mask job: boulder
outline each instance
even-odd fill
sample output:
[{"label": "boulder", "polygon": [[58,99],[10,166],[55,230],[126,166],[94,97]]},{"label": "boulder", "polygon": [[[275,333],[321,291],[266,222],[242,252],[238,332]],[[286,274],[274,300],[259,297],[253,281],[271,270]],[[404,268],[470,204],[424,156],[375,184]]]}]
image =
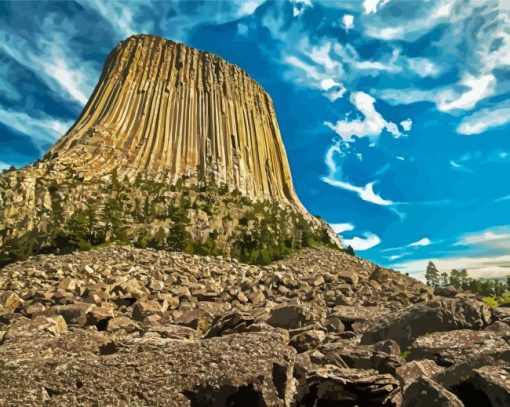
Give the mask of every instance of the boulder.
[{"label": "boulder", "polygon": [[489,308],[480,302],[469,299],[442,299],[412,306],[397,312],[383,315],[373,321],[369,322],[361,339],[362,344],[373,344],[384,339],[392,339],[398,342],[401,348],[405,349],[409,347],[415,339],[428,333],[458,329],[470,329],[479,330],[492,322],[491,312]]},{"label": "boulder", "polygon": [[426,377],[420,377],[409,386],[405,391],[403,397],[402,407],[428,407],[432,406],[437,407],[464,407],[464,405],[458,397],[437,383]]},{"label": "boulder", "polygon": [[330,365],[308,371],[296,395],[296,406],[308,406],[337,405],[384,406],[399,406],[401,400],[399,383],[391,375],[379,373],[373,370],[343,369]]},{"label": "boulder", "polygon": [[431,377],[437,373],[443,370],[443,368],[439,366],[432,360],[417,360],[406,363],[396,368],[395,376],[399,381],[401,385],[404,390],[411,384],[419,378],[422,377]]},{"label": "boulder", "polygon": [[359,328],[365,323],[373,320],[389,312],[389,308],[374,306],[364,306],[358,305],[352,306],[340,305],[336,305],[329,316],[329,318],[334,317],[338,318],[344,325],[346,330],[353,330],[353,325],[353,324],[357,323],[354,327]]},{"label": "boulder", "polygon": [[11,291],[4,291],[0,296],[0,304],[6,312],[13,312],[15,311],[23,305],[23,301],[15,292]]},{"label": "boulder", "polygon": [[310,312],[301,304],[284,304],[271,309],[269,317],[266,321],[269,325],[286,329],[293,329],[300,328],[313,322],[313,318]]},{"label": "boulder", "polygon": [[68,325],[72,325],[82,327],[87,324],[87,313],[89,313],[94,306],[92,304],[86,303],[77,302],[72,304],[59,305],[52,307],[46,311],[50,314],[57,314],[62,315]]},{"label": "boulder", "polygon": [[477,405],[491,405],[495,407],[499,407],[510,406],[510,367],[494,366],[485,366],[473,371],[473,375],[456,388],[460,399],[471,402],[469,404],[477,403]]},{"label": "boulder", "polygon": [[133,309],[133,319],[137,321],[142,321],[148,316],[152,314],[162,314],[163,310],[159,302],[150,300],[144,300],[140,299],[134,304]]},{"label": "boulder", "polygon": [[510,351],[510,346],[503,339],[488,331],[476,331],[466,329],[444,332],[437,332],[419,337],[414,341],[410,350],[410,359],[432,359],[442,366],[447,366],[464,361],[479,355],[493,356],[498,357]]},{"label": "boulder", "polygon": [[358,284],[359,278],[358,274],[357,273],[353,271],[349,271],[345,270],[346,271],[339,271],[335,273],[335,276],[340,279],[345,281],[355,286]]},{"label": "boulder", "polygon": [[295,348],[299,353],[304,352],[313,349],[317,348],[325,339],[326,335],[323,331],[317,330],[307,330],[296,335],[291,338],[289,345]]},{"label": "boulder", "polygon": [[204,336],[208,338],[236,333],[246,332],[249,326],[255,323],[255,318],[251,314],[234,311],[217,317],[213,320],[211,325],[208,331]]},{"label": "boulder", "polygon": [[395,370],[405,362],[399,355],[394,355],[374,350],[373,347],[353,344],[347,340],[342,340],[337,342],[324,344],[317,349],[331,360],[341,359],[349,368],[362,369],[371,369],[376,370],[382,373],[386,373],[395,374]]},{"label": "boulder", "polygon": [[396,355],[400,355],[401,351],[400,347],[397,342],[391,339],[387,339],[389,340],[385,340],[375,343],[373,346],[374,350],[391,354]]},{"label": "boulder", "polygon": [[434,295],[450,298],[452,298],[456,296],[458,292],[459,291],[452,286],[439,286],[434,288]]}]

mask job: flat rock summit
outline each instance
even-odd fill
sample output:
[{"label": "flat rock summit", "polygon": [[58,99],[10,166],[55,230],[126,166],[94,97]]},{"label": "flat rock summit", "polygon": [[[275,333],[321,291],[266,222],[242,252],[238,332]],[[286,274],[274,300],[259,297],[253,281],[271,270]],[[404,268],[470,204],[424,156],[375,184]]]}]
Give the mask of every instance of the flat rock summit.
[{"label": "flat rock summit", "polygon": [[188,406],[192,407],[467,406],[510,406],[510,308],[486,306],[474,293],[434,289],[410,277],[359,258],[345,248],[325,221],[308,213],[296,196],[272,101],[265,91],[242,70],[214,55],[150,35],[136,35],[120,43],[109,56],[96,89],[74,126],[36,164],[0,173],[0,406]]}]

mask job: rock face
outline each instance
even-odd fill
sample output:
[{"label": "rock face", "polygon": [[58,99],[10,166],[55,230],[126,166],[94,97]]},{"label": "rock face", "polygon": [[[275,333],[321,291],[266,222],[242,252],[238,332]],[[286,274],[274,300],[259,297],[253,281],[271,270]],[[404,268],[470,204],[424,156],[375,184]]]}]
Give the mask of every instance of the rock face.
[{"label": "rock face", "polygon": [[87,105],[73,127],[49,150],[48,157],[65,157],[79,164],[74,167],[85,176],[118,168],[119,174],[142,170],[152,172],[169,171],[172,175],[171,182],[175,182],[182,176],[213,174],[216,182],[225,184],[253,198],[272,199],[300,205],[293,188],[290,172],[272,101],[268,94],[241,69],[210,53],[197,50],[156,36],[141,35],[131,37],[119,44],[109,55],[99,82]]},{"label": "rock face", "polygon": [[43,160],[17,171],[8,171],[0,175],[0,264],[41,252],[66,252],[112,242],[133,243],[140,247],[164,248],[202,254],[224,254],[252,263],[266,263],[286,256],[297,249],[318,243],[342,248],[339,239],[326,223],[308,213],[296,197],[272,101],[267,93],[241,69],[214,55],[152,35],[138,35],[121,42],[110,54],[96,89],[75,124],[49,151]]}]

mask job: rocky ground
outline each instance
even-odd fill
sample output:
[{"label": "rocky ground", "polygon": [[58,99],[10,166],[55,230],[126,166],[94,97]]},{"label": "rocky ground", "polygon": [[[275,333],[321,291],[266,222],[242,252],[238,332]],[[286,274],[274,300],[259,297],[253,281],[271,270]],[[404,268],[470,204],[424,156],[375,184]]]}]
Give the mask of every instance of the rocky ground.
[{"label": "rocky ground", "polygon": [[510,308],[489,308],[469,295],[446,291],[448,297],[436,296],[431,288],[403,275],[334,249],[318,248],[299,251],[286,260],[262,267],[242,264],[234,260],[127,247],[110,246],[100,249],[60,256],[44,255],[8,265],[0,270],[0,405],[11,406],[398,406],[510,406]]}]

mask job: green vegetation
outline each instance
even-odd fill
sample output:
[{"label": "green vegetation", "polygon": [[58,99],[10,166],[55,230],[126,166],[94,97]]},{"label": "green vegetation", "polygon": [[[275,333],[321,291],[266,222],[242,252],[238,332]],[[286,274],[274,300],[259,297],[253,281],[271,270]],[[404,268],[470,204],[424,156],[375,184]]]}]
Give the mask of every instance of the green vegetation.
[{"label": "green vegetation", "polygon": [[494,298],[488,296],[483,298],[483,301],[487,306],[492,307],[497,307],[499,304],[497,300]]},{"label": "green vegetation", "polygon": [[429,261],[426,271],[425,276],[428,285],[434,286],[438,286],[439,284],[439,272],[433,262]]},{"label": "green vegetation", "polygon": [[80,188],[83,182],[70,176],[63,180],[41,183],[40,188],[48,190],[52,209],[41,209],[44,216],[44,233],[29,232],[19,237],[8,238],[4,246],[0,248],[0,264],[26,258],[32,255],[45,252],[68,253],[77,250],[87,250],[105,244],[132,244],[137,247],[177,251],[202,255],[228,255],[246,263],[265,264],[282,259],[300,248],[331,244],[326,231],[308,221],[300,212],[271,201],[255,202],[244,196],[238,190],[230,191],[226,185],[218,185],[211,179],[202,178],[195,184],[190,177],[182,177],[173,185],[163,182],[158,182],[139,173],[133,182],[121,178],[114,169],[109,176],[95,182],[89,180],[86,190]]},{"label": "green vegetation", "polygon": [[466,269],[453,269],[449,274],[445,272],[439,274],[439,272],[433,263],[429,262],[425,276],[428,284],[435,286],[452,286],[457,289],[467,290],[485,297],[482,300],[488,305],[493,307],[502,304],[510,303],[510,276],[506,276],[506,281],[501,279],[495,279],[471,278]]}]

